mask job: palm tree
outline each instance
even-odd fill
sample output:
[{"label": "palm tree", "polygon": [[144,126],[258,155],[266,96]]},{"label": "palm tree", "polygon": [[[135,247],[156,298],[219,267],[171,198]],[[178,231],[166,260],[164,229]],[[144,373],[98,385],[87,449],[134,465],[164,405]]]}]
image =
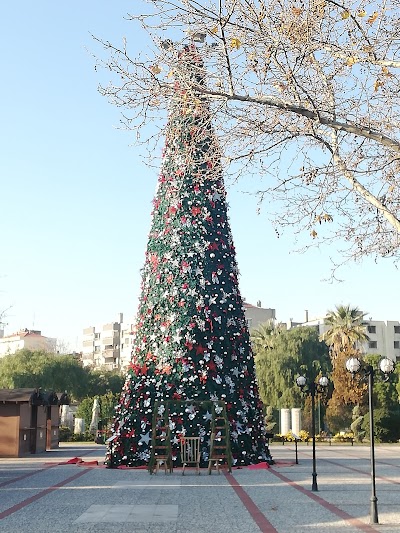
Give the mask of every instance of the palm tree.
[{"label": "palm tree", "polygon": [[256,355],[262,352],[264,352],[272,348],[274,344],[274,336],[279,335],[282,330],[285,329],[285,325],[281,323],[276,323],[274,319],[270,319],[264,323],[259,325],[258,327],[251,331],[251,342],[253,350]]},{"label": "palm tree", "polygon": [[329,325],[329,329],[320,336],[320,340],[325,341],[327,345],[331,347],[333,352],[336,354],[356,348],[358,343],[362,343],[369,340],[369,338],[366,332],[364,318],[366,314],[361,312],[357,307],[351,308],[350,305],[338,305],[335,311],[328,311],[325,321],[325,325]]}]

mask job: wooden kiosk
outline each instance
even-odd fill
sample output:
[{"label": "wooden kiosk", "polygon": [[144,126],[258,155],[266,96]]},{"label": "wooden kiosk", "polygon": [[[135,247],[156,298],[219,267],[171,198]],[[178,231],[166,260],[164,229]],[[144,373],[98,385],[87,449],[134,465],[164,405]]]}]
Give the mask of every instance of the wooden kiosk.
[{"label": "wooden kiosk", "polygon": [[44,392],[39,389],[29,388],[20,389],[0,389],[0,457],[20,457],[25,455],[44,452],[48,449],[57,448],[59,443],[59,398],[54,392]]}]

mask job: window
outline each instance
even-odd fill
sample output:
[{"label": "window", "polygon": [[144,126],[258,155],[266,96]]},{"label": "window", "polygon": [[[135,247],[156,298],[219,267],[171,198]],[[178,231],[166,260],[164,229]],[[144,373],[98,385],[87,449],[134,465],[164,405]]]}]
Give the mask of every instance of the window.
[{"label": "window", "polygon": [[100,339],[100,333],[95,333],[94,337],[96,338],[94,339]]},{"label": "window", "polygon": [[394,349],[400,349],[400,341],[394,341]]},{"label": "window", "polygon": [[95,352],[100,352],[100,346],[95,346],[94,349]]},{"label": "window", "polygon": [[376,332],[376,326],[372,326],[370,325],[367,327],[368,333],[372,333],[375,334]]},{"label": "window", "polygon": [[394,333],[399,334],[400,334],[400,326],[394,326]]},{"label": "window", "polygon": [[370,341],[369,344],[369,348],[374,349],[378,348],[377,347],[377,341]]}]

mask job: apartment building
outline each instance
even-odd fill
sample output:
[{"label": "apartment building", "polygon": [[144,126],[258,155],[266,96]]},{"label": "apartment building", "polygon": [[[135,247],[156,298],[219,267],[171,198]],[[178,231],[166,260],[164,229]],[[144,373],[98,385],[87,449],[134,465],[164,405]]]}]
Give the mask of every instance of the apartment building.
[{"label": "apartment building", "polygon": [[261,305],[261,301],[257,301],[256,307],[253,305],[246,302],[244,303],[245,313],[247,324],[249,329],[256,329],[259,325],[264,323],[271,319],[276,320],[276,313],[275,309],[267,308],[263,308]]},{"label": "apartment building", "polygon": [[378,321],[368,320],[366,323],[366,331],[370,341],[364,344],[364,349],[366,353],[377,354],[393,359],[395,361],[400,361],[400,321]]},{"label": "apartment building", "polygon": [[[387,357],[395,361],[400,361],[400,321],[378,321],[370,319],[364,320],[366,332],[370,340],[366,342],[360,347],[362,351],[367,354],[378,354],[384,357]],[[301,323],[292,323],[292,326],[313,326],[317,328],[320,334],[324,333],[330,327],[325,324],[325,318],[323,317]]]},{"label": "apartment building", "polygon": [[37,350],[41,350],[52,353],[56,352],[57,339],[43,336],[39,330],[30,330],[26,328],[13,334],[5,336],[0,336],[0,357],[4,357],[5,355],[14,354],[19,350],[26,349],[33,351]]},{"label": "apartment building", "polygon": [[82,351],[82,364],[85,366],[91,366],[96,368],[119,369],[123,370],[130,364],[132,345],[134,336],[133,321],[127,322],[123,322],[123,313],[119,313],[115,321],[100,325],[87,327],[83,330]]},{"label": "apartment building", "polygon": [[[119,369],[124,371],[128,366],[131,360],[132,345],[134,340],[134,319],[130,320],[124,322],[123,313],[119,313],[115,321],[104,324],[83,328],[82,351],[81,359],[83,366],[90,366],[94,368]],[[257,306],[246,303],[244,305],[246,318],[250,330],[254,328],[270,319],[275,319],[275,310],[262,308],[261,302],[257,302]]]}]

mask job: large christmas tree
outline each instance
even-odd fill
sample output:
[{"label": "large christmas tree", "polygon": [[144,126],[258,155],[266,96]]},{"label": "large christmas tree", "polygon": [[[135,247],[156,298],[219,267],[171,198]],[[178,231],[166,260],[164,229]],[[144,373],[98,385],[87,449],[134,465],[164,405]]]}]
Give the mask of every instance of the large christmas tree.
[{"label": "large christmas tree", "polygon": [[209,407],[202,409],[199,400],[224,401],[229,422],[231,447],[234,465],[255,463],[269,458],[264,435],[263,419],[243,304],[238,285],[238,271],[227,213],[226,197],[218,147],[212,127],[209,106],[191,86],[204,84],[203,65],[194,47],[187,47],[182,51],[176,71],[176,97],[172,103],[167,130],[163,164],[153,205],[152,220],[142,277],[141,292],[131,364],[116,412],[113,428],[114,439],[109,445],[106,462],[111,468],[121,465],[136,466],[148,464],[151,451],[152,418],[155,401],[175,401],[169,420],[172,436],[174,460],[179,461],[178,444],[180,436],[199,435],[203,441],[203,459],[207,459],[211,415]]}]

